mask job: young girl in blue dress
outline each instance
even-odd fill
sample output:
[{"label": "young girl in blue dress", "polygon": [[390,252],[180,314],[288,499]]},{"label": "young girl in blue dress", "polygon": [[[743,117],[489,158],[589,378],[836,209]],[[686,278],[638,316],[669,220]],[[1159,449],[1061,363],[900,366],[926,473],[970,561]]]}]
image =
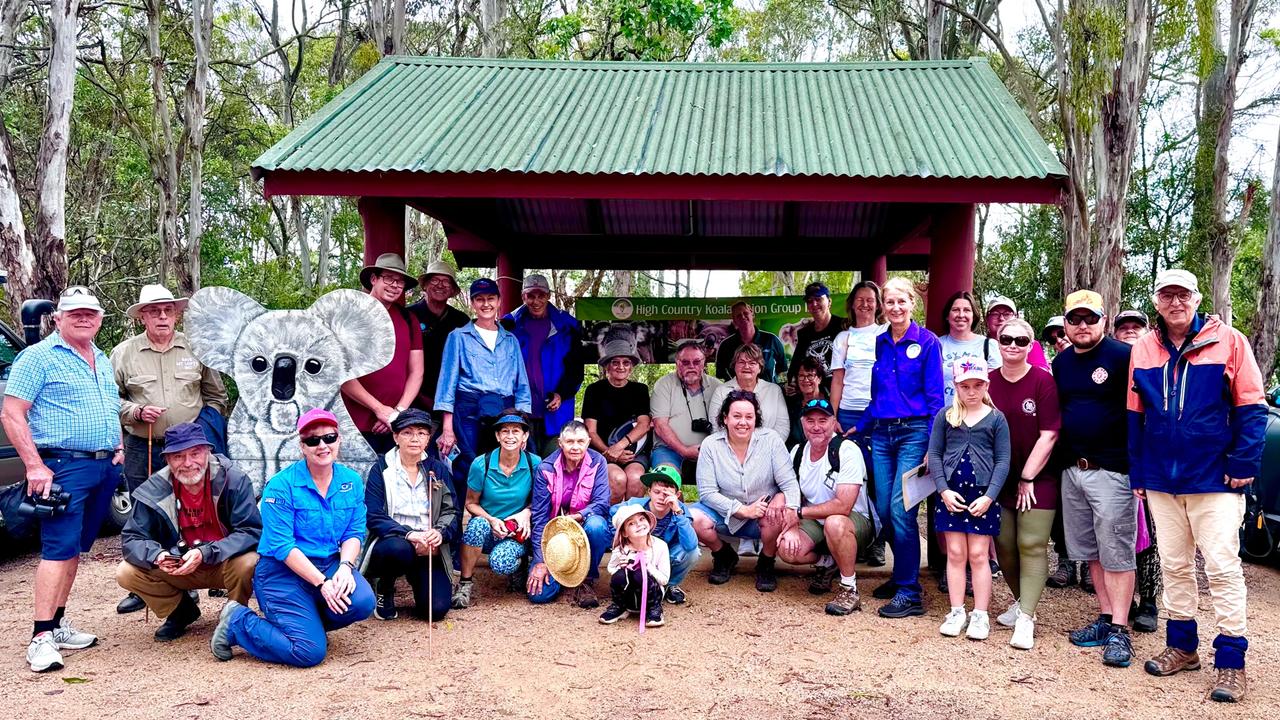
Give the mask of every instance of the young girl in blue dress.
[{"label": "young girl in blue dress", "polygon": [[[952,372],[956,393],[952,406],[940,411],[934,419],[928,454],[928,465],[942,500],[936,509],[935,526],[945,539],[950,610],[940,628],[942,635],[956,637],[968,623],[967,638],[984,641],[989,635],[988,609],[992,588],[992,578],[988,557],[992,539],[1000,532],[1000,513],[992,509],[1009,472],[1010,464],[1010,434],[1006,418],[994,405],[988,394],[988,371],[984,361],[964,356],[953,363]],[[975,609],[968,617],[964,607],[966,562],[971,571]]]}]

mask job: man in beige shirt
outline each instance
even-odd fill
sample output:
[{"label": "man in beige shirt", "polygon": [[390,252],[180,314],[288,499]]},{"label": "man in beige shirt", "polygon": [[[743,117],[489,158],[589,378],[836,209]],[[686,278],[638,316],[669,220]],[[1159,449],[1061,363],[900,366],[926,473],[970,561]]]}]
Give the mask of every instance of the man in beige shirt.
[{"label": "man in beige shirt", "polygon": [[[124,477],[131,493],[155,471],[165,466],[163,452],[165,431],[171,426],[195,421],[206,405],[225,415],[229,399],[220,374],[200,363],[192,353],[185,335],[176,329],[187,303],[187,298],[177,298],[161,285],[147,285],[142,288],[138,302],[128,308],[127,315],[143,323],[144,332],[123,341],[111,352],[111,360],[121,400],[120,417],[124,430]],[[135,612],[146,605],[132,593],[116,606],[119,613]]]}]

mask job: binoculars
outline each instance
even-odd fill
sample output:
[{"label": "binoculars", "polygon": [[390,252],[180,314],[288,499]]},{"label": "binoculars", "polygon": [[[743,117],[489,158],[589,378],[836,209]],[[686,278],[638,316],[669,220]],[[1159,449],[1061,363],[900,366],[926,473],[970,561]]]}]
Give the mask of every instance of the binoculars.
[{"label": "binoculars", "polygon": [[179,558],[182,558],[189,550],[201,547],[203,543],[198,540],[191,544],[189,544],[184,540],[179,540],[178,543],[167,551],[169,555]]},{"label": "binoculars", "polygon": [[49,517],[61,512],[65,512],[72,498],[71,493],[63,490],[59,484],[52,484],[47,498],[40,495],[28,494],[19,505],[18,514],[40,518]]}]

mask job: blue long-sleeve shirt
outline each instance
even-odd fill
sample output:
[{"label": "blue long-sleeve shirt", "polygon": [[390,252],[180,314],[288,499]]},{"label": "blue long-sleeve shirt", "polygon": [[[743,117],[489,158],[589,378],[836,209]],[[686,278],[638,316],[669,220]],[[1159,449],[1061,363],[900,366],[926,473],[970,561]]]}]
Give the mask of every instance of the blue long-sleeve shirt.
[{"label": "blue long-sleeve shirt", "polygon": [[263,529],[258,548],[259,554],[283,562],[294,547],[313,560],[326,559],[338,553],[343,542],[352,538],[364,539],[366,532],[367,516],[364,481],[357,472],[341,464],[333,465],[333,477],[325,495],[321,497],[303,459],[288,466],[270,478],[264,488],[260,505]]},{"label": "blue long-sleeve shirt", "polygon": [[515,408],[531,413],[531,395],[526,370],[518,341],[514,335],[499,325],[495,348],[491,351],[472,323],[451,332],[446,342],[441,362],[440,376],[437,384],[434,410],[453,413],[457,392],[480,394],[490,393],[515,398]]},{"label": "blue long-sleeve shirt", "polygon": [[872,370],[871,397],[868,412],[873,419],[932,418],[944,407],[944,384],[940,342],[933,333],[912,321],[901,339],[895,343],[892,338],[892,329],[887,329],[876,338],[876,359]]}]

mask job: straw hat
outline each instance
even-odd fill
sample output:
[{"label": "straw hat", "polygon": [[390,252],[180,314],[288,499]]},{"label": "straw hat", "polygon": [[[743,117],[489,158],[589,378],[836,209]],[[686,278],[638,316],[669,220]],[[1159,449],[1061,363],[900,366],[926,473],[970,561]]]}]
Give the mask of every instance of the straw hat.
[{"label": "straw hat", "polygon": [[613,547],[618,547],[622,541],[622,531],[624,526],[629,519],[635,515],[642,514],[646,516],[650,525],[650,535],[656,525],[656,516],[650,511],[638,504],[622,504],[614,514],[612,521],[615,528],[615,532],[613,540]]},{"label": "straw hat", "polygon": [[148,284],[141,288],[138,302],[128,307],[126,313],[130,318],[139,319],[140,310],[147,305],[169,303],[174,304],[176,312],[183,312],[188,304],[188,299],[184,297],[178,298],[164,286],[156,284]]},{"label": "straw hat", "polygon": [[553,579],[566,588],[578,587],[585,580],[590,568],[590,555],[588,538],[582,526],[570,517],[564,516],[557,516],[550,521],[544,530],[542,538],[542,549],[543,559]]}]

